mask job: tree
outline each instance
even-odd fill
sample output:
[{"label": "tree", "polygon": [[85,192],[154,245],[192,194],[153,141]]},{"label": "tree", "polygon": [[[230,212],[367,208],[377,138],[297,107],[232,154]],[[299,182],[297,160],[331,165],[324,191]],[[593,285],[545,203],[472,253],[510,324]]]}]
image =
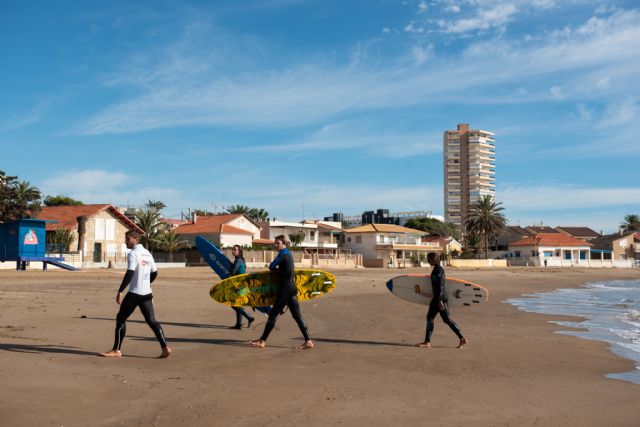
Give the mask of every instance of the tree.
[{"label": "tree", "polygon": [[0,171],[0,221],[6,221],[17,220],[23,218],[35,217],[40,209],[40,203],[41,195],[40,190],[33,186],[27,181],[18,182],[17,176],[7,176],[4,171]]},{"label": "tree", "polygon": [[407,221],[405,225],[406,227],[424,231],[432,235],[438,236],[443,238],[452,237],[457,240],[461,240],[461,234],[459,228],[454,223],[448,222],[442,222],[435,218],[423,217],[419,218],[413,218]]},{"label": "tree", "polygon": [[485,258],[488,258],[488,254],[489,240],[497,236],[506,225],[506,219],[501,212],[505,209],[500,206],[503,203],[496,203],[492,196],[486,194],[474,202],[470,207],[469,215],[466,222],[467,233],[481,236],[484,241],[485,253]]},{"label": "tree", "polygon": [[251,210],[252,209],[248,206],[242,205],[237,204],[239,205],[232,205],[228,206],[225,208],[225,212],[229,214],[248,214]]},{"label": "tree", "polygon": [[623,224],[622,225],[625,231],[636,231],[640,230],[640,215],[634,214],[627,214],[629,215],[625,215]]},{"label": "tree", "polygon": [[269,217],[269,212],[264,209],[252,208],[247,215],[249,218],[255,221],[267,221]]},{"label": "tree", "polygon": [[184,249],[191,247],[191,244],[186,240],[182,239],[176,234],[172,231],[161,233],[155,238],[154,243],[155,248],[169,253],[170,260],[173,261],[173,253],[178,251]]},{"label": "tree", "polygon": [[230,205],[225,208],[225,212],[229,214],[244,214],[249,218],[255,221],[267,221],[269,217],[269,212],[264,209],[260,208],[252,208],[248,206],[237,204],[239,205]]},{"label": "tree", "polygon": [[75,235],[71,230],[63,228],[59,228],[55,230],[47,233],[47,241],[49,245],[53,245],[60,246],[63,252],[69,252],[71,244],[75,241]]},{"label": "tree", "polygon": [[159,234],[159,228],[161,216],[160,213],[154,210],[149,210],[145,211],[138,211],[135,215],[135,222],[145,233],[141,239],[141,243],[148,249],[152,249]]},{"label": "tree", "polygon": [[298,231],[300,232],[292,233],[288,234],[289,239],[292,245],[292,246],[296,247],[300,245],[304,240],[306,235],[303,231]]},{"label": "tree", "polygon": [[73,198],[62,195],[47,195],[44,200],[44,206],[78,206],[85,204],[81,201],[73,199]]},{"label": "tree", "polygon": [[480,242],[481,244],[481,237],[475,234],[468,234],[465,239],[465,244],[463,249],[463,253],[468,257],[472,256],[474,259],[478,257]]},{"label": "tree", "polygon": [[162,201],[152,200],[150,198],[146,204],[147,207],[151,209],[151,208],[158,212],[166,208],[166,203],[165,205]]}]

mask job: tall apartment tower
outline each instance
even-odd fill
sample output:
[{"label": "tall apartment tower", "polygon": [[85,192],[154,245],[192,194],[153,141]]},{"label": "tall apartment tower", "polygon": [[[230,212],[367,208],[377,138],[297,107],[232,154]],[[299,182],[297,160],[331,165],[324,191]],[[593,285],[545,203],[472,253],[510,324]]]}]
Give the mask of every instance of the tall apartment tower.
[{"label": "tall apartment tower", "polygon": [[445,221],[457,224],[462,229],[468,215],[470,205],[482,196],[487,195],[495,197],[495,146],[494,133],[482,130],[470,130],[468,124],[459,124],[456,130],[448,130],[444,132],[444,187]]}]

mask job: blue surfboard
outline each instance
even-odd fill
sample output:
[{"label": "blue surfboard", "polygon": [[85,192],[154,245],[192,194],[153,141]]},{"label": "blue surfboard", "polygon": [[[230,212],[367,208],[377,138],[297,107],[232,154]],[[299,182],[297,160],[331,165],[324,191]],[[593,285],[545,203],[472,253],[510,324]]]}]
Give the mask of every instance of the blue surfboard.
[{"label": "blue surfboard", "polygon": [[206,239],[198,235],[195,239],[196,245],[201,255],[205,261],[216,273],[221,279],[225,279],[229,277],[231,272],[232,264],[222,251]]}]

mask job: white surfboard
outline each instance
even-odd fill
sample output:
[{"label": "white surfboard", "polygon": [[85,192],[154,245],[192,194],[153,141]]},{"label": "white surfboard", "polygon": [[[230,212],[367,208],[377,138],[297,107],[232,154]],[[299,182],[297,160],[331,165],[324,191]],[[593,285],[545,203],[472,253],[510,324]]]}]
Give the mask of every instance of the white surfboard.
[{"label": "white surfboard", "polygon": [[[387,288],[396,296],[404,300],[414,303],[427,305],[431,302],[432,296],[432,289],[430,275],[404,275],[392,278],[386,284]],[[451,306],[468,306],[477,305],[488,301],[489,294],[488,290],[479,285],[467,281],[446,277],[445,290],[448,296],[448,304]]]}]

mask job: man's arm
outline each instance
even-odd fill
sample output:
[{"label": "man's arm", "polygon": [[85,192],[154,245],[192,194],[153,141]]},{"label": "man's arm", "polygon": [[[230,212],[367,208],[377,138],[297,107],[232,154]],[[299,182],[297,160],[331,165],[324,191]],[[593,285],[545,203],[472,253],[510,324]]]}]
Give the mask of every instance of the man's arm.
[{"label": "man's arm", "polygon": [[152,271],[150,274],[150,283],[153,283],[156,278],[157,278],[158,274],[158,272],[156,271]]}]

